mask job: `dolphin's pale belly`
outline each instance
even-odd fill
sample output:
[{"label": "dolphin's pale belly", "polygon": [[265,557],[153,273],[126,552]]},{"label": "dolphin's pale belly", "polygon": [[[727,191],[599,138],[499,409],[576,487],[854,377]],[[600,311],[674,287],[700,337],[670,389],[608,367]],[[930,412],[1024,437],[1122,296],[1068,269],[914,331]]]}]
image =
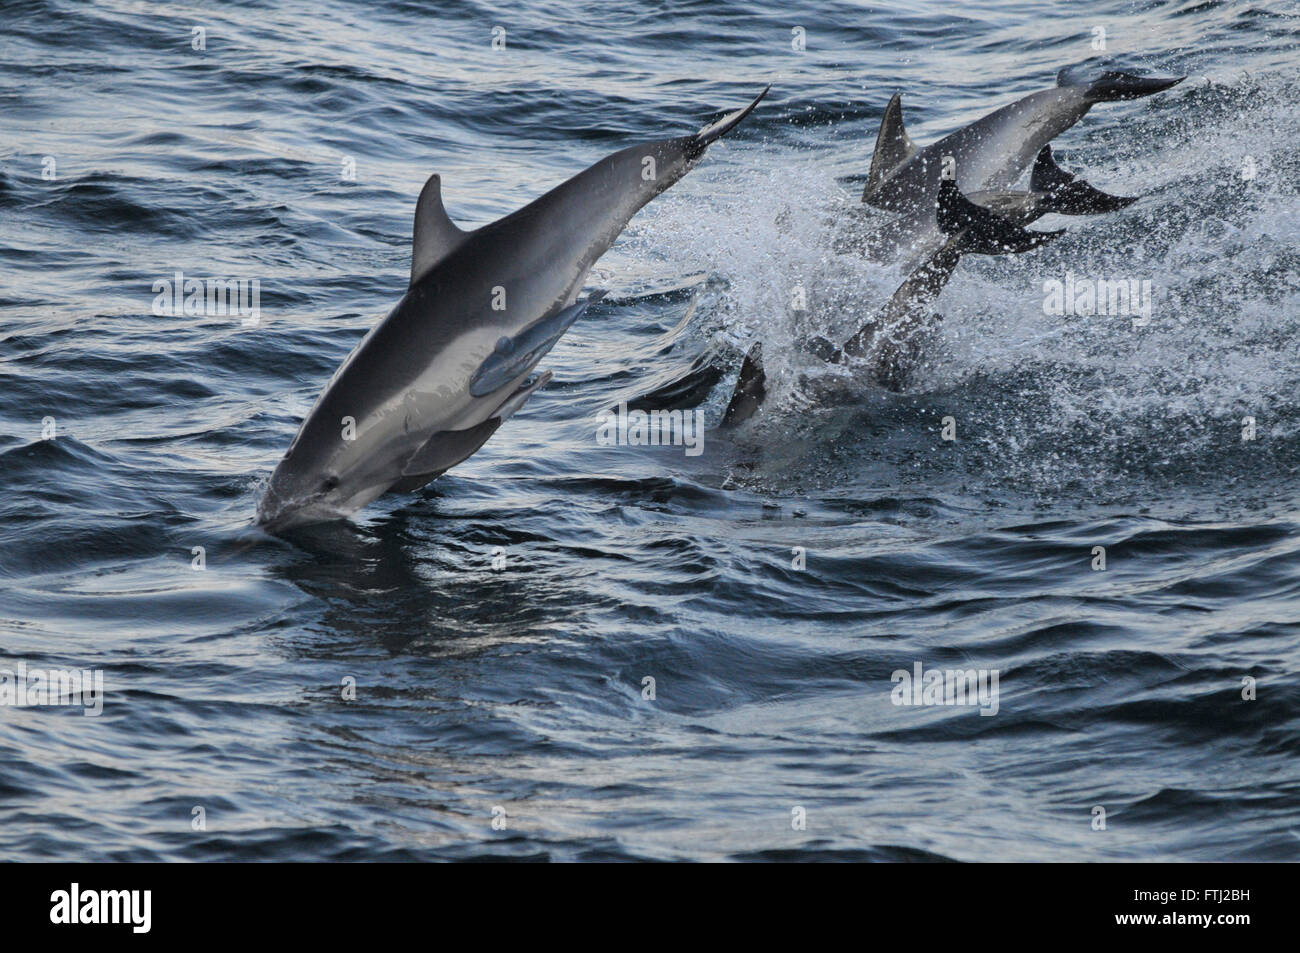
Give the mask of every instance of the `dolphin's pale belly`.
[{"label": "dolphin's pale belly", "polygon": [[476,396],[470,392],[470,380],[492,352],[495,344],[502,336],[500,327],[485,326],[473,330],[436,354],[413,379],[391,381],[392,394],[363,421],[359,421],[359,429],[373,431],[379,470],[387,469],[390,475],[400,474],[408,459],[436,435],[442,432],[468,430],[490,419],[530,373],[531,366],[486,395]]},{"label": "dolphin's pale belly", "polygon": [[[469,456],[494,432],[502,417],[514,412],[543,381],[524,387],[547,347],[521,353],[518,360],[492,363],[504,341],[516,340],[518,318],[532,309],[518,308],[514,322],[488,310],[460,320],[460,333],[449,333],[450,319],[435,308],[421,307],[427,298],[408,298],[366,336],[340,368],[303,423],[290,451],[273,476],[263,509],[268,514],[293,511],[296,523],[348,517],[392,489],[413,489]],[[285,479],[280,472],[301,469],[321,477],[321,481]],[[493,384],[491,390],[473,386],[486,378]],[[295,455],[309,459],[304,468],[295,461]],[[486,366],[499,372],[494,376],[481,373]],[[543,332],[541,344],[554,342]],[[542,321],[524,322],[535,329]]]}]

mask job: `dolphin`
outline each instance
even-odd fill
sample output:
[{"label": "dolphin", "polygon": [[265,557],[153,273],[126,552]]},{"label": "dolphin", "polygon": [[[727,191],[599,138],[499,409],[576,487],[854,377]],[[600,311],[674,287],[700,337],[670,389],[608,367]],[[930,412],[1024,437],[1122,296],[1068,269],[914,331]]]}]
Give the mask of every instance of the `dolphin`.
[{"label": "dolphin", "polygon": [[[860,250],[876,259],[903,258],[908,275],[879,314],[839,347],[815,338],[808,350],[832,362],[845,363],[851,358],[866,358],[870,375],[887,388],[900,389],[917,352],[915,334],[933,321],[930,310],[964,254],[1002,254],[1029,251],[1058,236],[1061,232],[1030,232],[1022,227],[1047,214],[1086,215],[1117,211],[1137,201],[1136,197],[1108,195],[1057,165],[1049,142],[1079,121],[1097,103],[1141,98],[1171,88],[1186,77],[1148,78],[1110,70],[1082,83],[1068,79],[1071,70],[1061,70],[1054,88],[1034,93],[993,112],[926,147],[917,148],[903,126],[901,95],[895,92],[883,113],[862,202],[895,214],[879,233],[869,237]],[[723,419],[724,426],[738,424],[756,413],[767,393],[760,343],[749,350]],[[1011,189],[1033,162],[1028,191]]]},{"label": "dolphin", "polygon": [[257,522],[271,533],[304,524],[346,518],[385,493],[414,491],[475,453],[551,377],[551,371],[533,372],[546,353],[600,295],[575,301],[590,270],[638,210],[685,175],[701,160],[709,144],[732,130],[751,113],[769,90],[764,89],[752,102],[694,134],[632,146],[608,156],[521,209],[475,231],[461,230],[444,210],[439,174],[428,178],[416,205],[409,286],[400,301],[355,347],[318,398],[268,482],[257,509]]},{"label": "dolphin", "polygon": [[[1067,214],[1095,214],[1123,208],[1137,199],[1107,195],[1057,168],[1048,143],[1081,120],[1095,104],[1146,97],[1175,86],[1186,77],[1141,77],[1118,71],[1107,71],[1088,81],[1074,82],[1069,69],[1059,72],[1056,87],[1031,94],[1001,108],[923,148],[916,148],[903,124],[901,94],[895,93],[884,110],[862,202],[899,215],[889,226],[890,236],[873,248],[874,257],[888,258],[898,254],[911,255],[915,265],[931,257],[946,239],[937,225],[935,197],[946,166],[950,168],[959,190],[977,204],[994,207],[1031,202],[1035,217],[1052,212]],[[1033,161],[1030,193],[1009,191]]]},{"label": "dolphin", "polygon": [[[961,195],[953,179],[941,180],[935,205],[937,226],[945,237],[943,244],[900,285],[884,307],[838,348],[819,335],[804,343],[806,351],[830,363],[847,364],[853,359],[864,360],[873,379],[890,390],[900,390],[919,351],[917,334],[935,319],[931,309],[964,254],[1009,254],[1033,250],[1059,237],[1064,231],[1028,231],[1021,226],[1040,216],[1037,200],[999,203],[1004,216]],[[766,378],[760,341],[747,353],[731,399],[723,415],[723,426],[737,425],[756,413],[766,395]]]}]

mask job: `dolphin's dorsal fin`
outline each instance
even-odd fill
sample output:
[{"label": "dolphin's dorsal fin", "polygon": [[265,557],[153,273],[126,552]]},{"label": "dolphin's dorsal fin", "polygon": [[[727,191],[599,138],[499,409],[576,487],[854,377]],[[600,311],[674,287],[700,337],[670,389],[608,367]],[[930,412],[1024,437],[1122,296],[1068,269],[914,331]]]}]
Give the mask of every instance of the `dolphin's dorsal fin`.
[{"label": "dolphin's dorsal fin", "polygon": [[745,356],[740,375],[723,418],[723,426],[734,426],[750,418],[759,408],[766,396],[766,381],[761,342],[756,342]]},{"label": "dolphin's dorsal fin", "polygon": [[904,127],[901,110],[901,94],[895,93],[889,102],[882,117],[868,178],[863,195],[863,202],[869,201],[869,196],[902,164],[915,154],[916,149]]},{"label": "dolphin's dorsal fin", "polygon": [[434,174],[427,181],[418,199],[414,222],[410,283],[413,285],[449,254],[463,241],[467,234],[453,223],[445,209],[442,201],[440,175]]}]

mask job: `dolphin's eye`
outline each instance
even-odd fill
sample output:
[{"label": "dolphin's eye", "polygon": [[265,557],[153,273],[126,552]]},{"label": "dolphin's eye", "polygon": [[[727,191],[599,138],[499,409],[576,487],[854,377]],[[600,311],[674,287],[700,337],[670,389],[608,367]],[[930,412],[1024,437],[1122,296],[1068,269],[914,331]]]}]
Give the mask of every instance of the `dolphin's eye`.
[{"label": "dolphin's eye", "polygon": [[340,481],[338,477],[334,475],[330,475],[323,480],[321,486],[323,491],[327,492],[333,490],[338,487]]}]

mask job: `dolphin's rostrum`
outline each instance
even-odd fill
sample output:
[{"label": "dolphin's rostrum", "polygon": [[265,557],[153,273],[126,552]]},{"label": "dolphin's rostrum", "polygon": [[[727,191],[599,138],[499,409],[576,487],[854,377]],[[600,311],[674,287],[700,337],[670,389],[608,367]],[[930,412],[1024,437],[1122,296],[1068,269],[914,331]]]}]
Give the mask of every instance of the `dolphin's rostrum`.
[{"label": "dolphin's rostrum", "polygon": [[767,92],[766,88],[752,103],[695,134],[633,146],[605,158],[518,211],[472,232],[456,227],[442,205],[440,176],[432,175],[422,191],[416,208],[409,289],[393,310],[362,339],[321,394],[271,478],[258,508],[258,522],[270,530],[346,517],[388,491],[413,491],[473,454],[551,375],[533,373],[539,361],[599,294],[574,304],[591,267],[616,239],[636,211],[695,167],[709,144],[731,130],[751,112]]}]

